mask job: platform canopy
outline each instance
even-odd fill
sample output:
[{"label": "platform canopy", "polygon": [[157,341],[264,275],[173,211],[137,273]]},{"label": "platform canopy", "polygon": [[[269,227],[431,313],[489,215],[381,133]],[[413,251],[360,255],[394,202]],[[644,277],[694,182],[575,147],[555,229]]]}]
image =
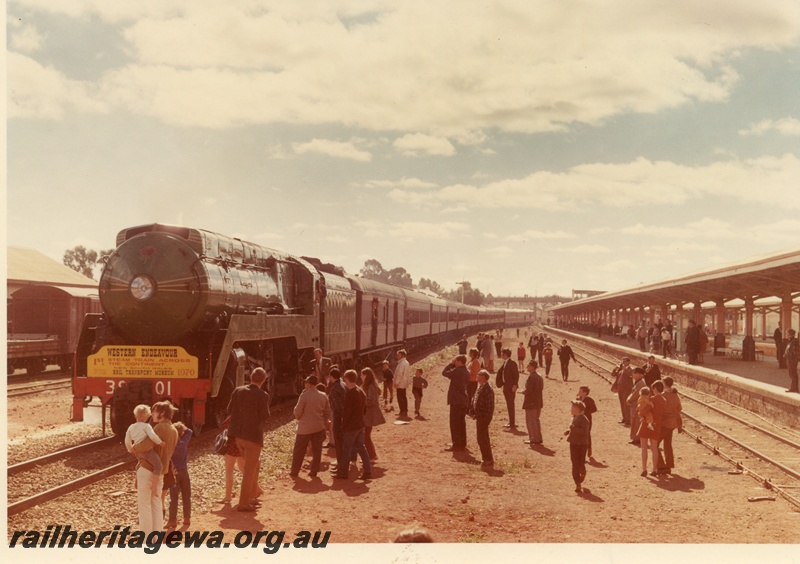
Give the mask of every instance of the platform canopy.
[{"label": "platform canopy", "polygon": [[641,285],[628,289],[605,293],[549,308],[556,315],[571,315],[597,311],[676,304],[715,302],[727,302],[735,299],[756,300],[768,297],[777,297],[784,301],[790,301],[800,295],[800,247],[770,254],[754,257],[735,263],[719,266],[670,279]]}]

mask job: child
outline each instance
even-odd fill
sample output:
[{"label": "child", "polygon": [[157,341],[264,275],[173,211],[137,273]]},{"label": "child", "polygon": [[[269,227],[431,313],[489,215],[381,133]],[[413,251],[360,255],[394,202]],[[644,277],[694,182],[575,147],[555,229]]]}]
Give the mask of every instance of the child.
[{"label": "child", "polygon": [[[154,450],[154,445],[161,446],[165,444],[158,436],[153,429],[147,422],[152,414],[149,406],[141,404],[134,408],[133,412],[137,422],[130,425],[126,432],[125,439],[125,445],[127,450],[136,457],[145,461],[152,466],[152,470],[154,475],[158,476],[162,473],[163,465],[159,456]],[[158,480],[153,480],[153,495],[158,497]]]},{"label": "child", "polygon": [[551,368],[553,356],[553,351],[551,343],[547,342],[545,345],[543,350],[543,354],[545,365],[545,376],[549,378],[549,373]]},{"label": "child", "polygon": [[188,456],[187,447],[193,433],[184,423],[178,422],[173,425],[178,433],[179,438],[171,460],[175,471],[176,483],[170,490],[169,519],[165,528],[174,529],[177,524],[177,505],[179,492],[182,498],[183,514],[183,524],[186,526],[190,525],[191,511],[191,484],[188,471]]},{"label": "child", "polygon": [[648,387],[643,387],[640,391],[640,395],[637,404],[637,412],[642,423],[642,425],[646,425],[649,430],[653,430],[653,424],[654,420],[653,415],[653,404],[650,398],[651,392]]},{"label": "child", "polygon": [[419,417],[420,415],[420,408],[423,395],[423,389],[428,386],[428,382],[423,376],[423,372],[421,368],[417,368],[414,376],[412,380],[412,391],[415,401],[415,415]]},{"label": "child", "polygon": [[[382,364],[382,371],[384,380],[383,383],[383,391],[384,409],[388,411],[393,408],[393,373],[389,366],[389,360],[384,360]],[[389,399],[387,400],[387,395]]]},{"label": "child", "polygon": [[521,341],[517,350],[518,366],[520,371],[524,370],[523,369],[524,363],[526,355],[526,349]]},{"label": "child", "polygon": [[571,403],[571,413],[573,417],[571,424],[564,434],[570,444],[570,454],[572,466],[572,473],[573,479],[576,485],[575,492],[579,494],[582,493],[581,485],[585,478],[586,474],[585,458],[588,446],[589,434],[589,421],[584,414],[585,406],[581,401],[573,400]]},{"label": "child", "polygon": [[583,402],[585,406],[584,414],[589,421],[589,439],[587,453],[587,455],[591,460],[592,456],[592,450],[591,431],[593,424],[592,414],[598,411],[595,403],[593,399],[589,397],[590,389],[588,386],[580,386],[576,399]]}]

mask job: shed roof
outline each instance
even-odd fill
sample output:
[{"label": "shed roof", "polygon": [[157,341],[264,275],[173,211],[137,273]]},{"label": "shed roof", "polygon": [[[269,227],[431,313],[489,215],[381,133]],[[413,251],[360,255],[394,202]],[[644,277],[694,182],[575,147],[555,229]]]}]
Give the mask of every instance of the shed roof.
[{"label": "shed roof", "polygon": [[7,280],[9,284],[23,285],[30,284],[51,284],[61,286],[67,286],[97,288],[97,282],[88,278],[66,266],[36,250],[21,247],[7,246]]},{"label": "shed roof", "polygon": [[605,293],[550,308],[554,313],[577,313],[605,309],[614,309],[665,304],[713,301],[721,300],[725,302],[735,299],[744,299],[748,297],[754,299],[791,294],[794,298],[800,291],[800,247],[753,257],[733,263],[714,267],[662,281],[640,285],[629,289]]}]

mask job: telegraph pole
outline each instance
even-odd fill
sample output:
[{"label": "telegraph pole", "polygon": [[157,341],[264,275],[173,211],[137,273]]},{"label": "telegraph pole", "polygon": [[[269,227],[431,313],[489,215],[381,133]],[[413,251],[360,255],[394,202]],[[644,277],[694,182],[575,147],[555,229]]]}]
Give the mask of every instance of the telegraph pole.
[{"label": "telegraph pole", "polygon": [[462,291],[461,302],[463,305],[464,303],[464,289],[465,281],[461,281],[463,282],[457,282],[456,284],[461,286]]}]

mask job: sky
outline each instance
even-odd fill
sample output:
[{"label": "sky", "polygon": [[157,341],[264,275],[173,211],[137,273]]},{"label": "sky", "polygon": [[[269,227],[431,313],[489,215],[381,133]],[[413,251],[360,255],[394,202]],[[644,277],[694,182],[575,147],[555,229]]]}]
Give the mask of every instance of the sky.
[{"label": "sky", "polygon": [[178,0],[7,0],[7,243],[34,248],[58,260],[70,247],[112,248],[118,230],[155,222],[207,229],[297,255],[314,256],[356,273],[368,258],[378,259],[385,268],[404,267],[414,279],[431,278],[449,290],[464,279],[491,295],[569,295],[572,289],[617,290],[800,245],[800,4],[797,0],[535,1],[300,0],[296,2]]}]

